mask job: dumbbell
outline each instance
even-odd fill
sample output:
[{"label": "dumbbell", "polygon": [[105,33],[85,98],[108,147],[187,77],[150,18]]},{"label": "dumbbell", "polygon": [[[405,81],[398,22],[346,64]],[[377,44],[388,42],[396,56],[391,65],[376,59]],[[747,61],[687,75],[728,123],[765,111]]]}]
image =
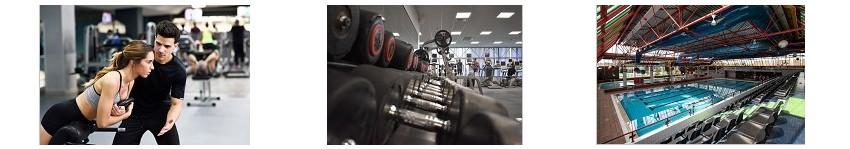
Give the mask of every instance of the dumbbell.
[{"label": "dumbbell", "polygon": [[[444,98],[448,98],[452,97],[453,92],[456,90],[452,87],[437,87],[431,84],[423,83],[419,83],[422,84],[417,86],[411,85],[409,86],[415,87],[411,89],[419,92],[411,92],[414,93],[418,93],[413,95],[416,95],[423,94],[439,96]],[[440,102],[443,103],[445,102]]]},{"label": "dumbbell", "polygon": [[382,15],[366,10],[360,10],[360,25],[358,30],[357,39],[354,46],[355,48],[346,55],[345,59],[358,64],[375,64],[381,54],[385,35],[384,24],[384,19]]},{"label": "dumbbell", "polygon": [[429,66],[427,61],[420,61],[420,66],[421,64],[419,71],[420,72],[424,73],[428,73],[429,69]]},{"label": "dumbbell", "polygon": [[414,108],[415,107],[426,111],[443,114],[446,113],[447,105],[449,105],[453,102],[452,98],[455,92],[455,87],[449,86],[442,86],[442,82],[437,80],[431,79],[423,75],[422,77],[412,80],[407,84],[403,94],[402,99],[406,103],[412,104]]},{"label": "dumbbell", "polygon": [[440,83],[433,83],[439,81],[433,80],[413,80],[408,84],[408,88],[405,90],[408,95],[412,95],[416,97],[423,98],[430,101],[437,102],[444,104],[448,104],[450,98],[455,90],[454,91],[454,87],[440,85]]},{"label": "dumbbell", "polygon": [[[485,111],[494,113],[506,117],[508,116],[507,109],[500,103],[494,99],[482,95],[470,89],[464,88],[457,88],[457,91],[452,98],[452,104],[448,105],[446,114],[442,117],[450,121],[460,129],[469,123],[475,113],[483,112]],[[456,130],[449,134],[438,135],[437,141],[441,144],[458,144],[457,140],[460,137],[457,132],[461,130]]]},{"label": "dumbbell", "polygon": [[[360,65],[350,72],[355,76],[361,77],[371,82],[376,91],[376,105],[383,107],[392,105],[400,109],[409,110],[416,107],[424,109],[429,109],[428,107],[422,105],[430,105],[434,107],[442,106],[436,103],[427,104],[427,101],[414,99],[409,95],[405,95],[404,90],[410,87],[405,86],[419,78],[427,78],[420,73],[414,73],[388,68],[383,68],[371,65],[365,65]],[[383,144],[388,138],[393,128],[399,121],[384,111],[380,111],[377,115],[374,139],[379,141],[373,141],[374,144]],[[430,111],[438,112],[440,110],[436,108],[430,108]],[[375,110],[384,110],[383,108]],[[442,108],[443,111],[448,108]]]},{"label": "dumbbell", "polygon": [[410,71],[416,71],[418,70],[420,65],[419,64],[419,59],[414,53],[413,61],[410,62],[411,66],[409,69],[406,70]]},{"label": "dumbbell", "polygon": [[410,69],[413,59],[414,61],[414,56],[412,46],[408,43],[405,42],[401,40],[395,40],[395,51],[393,55],[393,57],[390,64],[390,67],[395,68],[401,70],[406,70]]},{"label": "dumbbell", "polygon": [[[471,91],[463,91],[455,96],[452,104],[446,106],[446,111],[438,112],[434,115],[430,115],[426,113],[418,112],[408,109],[400,108],[394,105],[385,105],[384,110],[391,119],[399,121],[401,123],[425,130],[436,132],[438,144],[462,144],[466,142],[458,141],[465,136],[460,133],[473,126],[467,126],[467,124],[477,124],[481,123],[488,124],[492,124],[485,122],[476,122],[475,115],[482,112],[488,112],[503,117],[507,117],[507,111],[503,106],[491,98],[478,95]],[[493,129],[491,127],[484,129]]]},{"label": "dumbbell", "polygon": [[431,131],[438,132],[449,131],[451,127],[450,126],[450,121],[443,120],[435,116],[430,115],[406,109],[399,108],[394,105],[386,105],[384,108],[386,113],[389,118],[399,121],[410,126]]},{"label": "dumbbell", "polygon": [[461,126],[459,136],[454,144],[475,145],[502,144],[518,145],[522,143],[522,126],[520,122],[505,116],[491,112],[486,111],[473,114],[468,123]]},{"label": "dumbbell", "polygon": [[[375,102],[378,107],[382,107],[386,105],[395,105],[401,108],[407,108],[401,106],[406,105],[403,100],[403,92],[407,83],[414,78],[419,78],[418,74],[390,68],[384,68],[371,65],[363,64],[352,70],[351,74],[365,79],[372,83],[372,86],[376,89],[375,93]],[[385,112],[378,112],[377,115],[374,139],[376,140],[371,143],[374,144],[385,144],[389,138],[389,136],[392,132],[393,128],[397,125],[397,121],[389,119]],[[376,108],[375,111],[382,111],[382,108]]]},{"label": "dumbbell", "polygon": [[359,6],[353,5],[328,5],[327,27],[327,34],[328,60],[339,60],[349,53],[353,46],[357,38],[360,24],[360,11]]},{"label": "dumbbell", "polygon": [[[329,135],[329,144],[339,143],[341,141],[353,140],[359,144],[385,144],[394,129],[400,123],[439,134],[437,139],[447,144],[454,144],[461,132],[459,128],[468,122],[472,114],[483,111],[492,111],[501,115],[508,115],[505,109],[492,99],[479,95],[468,89],[454,87],[456,83],[443,79],[419,73],[402,71],[388,68],[382,68],[371,65],[361,65],[349,72],[356,78],[364,79],[371,84],[375,93],[373,97],[375,106],[375,117],[371,123],[375,127],[359,129],[362,131],[370,131],[372,137],[368,140],[358,140],[351,137],[338,137],[338,139],[330,139],[333,135]],[[430,101],[414,96],[412,90],[416,91],[420,90],[439,95],[431,97],[443,97],[443,103]],[[341,82],[338,80],[329,80],[329,114],[339,112],[331,112],[331,104],[340,102],[332,102],[331,98],[344,96],[333,96],[330,91],[331,86],[330,82]],[[370,102],[356,99],[347,104],[356,107],[362,107],[360,102]],[[359,80],[331,74],[329,69],[329,78],[346,78],[344,80]],[[348,114],[347,116],[361,117],[362,113],[368,116],[369,112],[357,112],[360,114]],[[335,116],[329,115],[329,123],[334,122],[331,118]],[[368,121],[369,117],[361,118],[361,121]],[[329,134],[339,134],[329,129]],[[440,108],[428,108],[428,106]]]},{"label": "dumbbell", "polygon": [[428,64],[430,63],[430,59],[427,50],[423,47],[422,47],[414,52],[416,55],[419,61],[417,63],[419,66],[414,71],[422,72],[424,73],[428,71]]},{"label": "dumbbell", "polygon": [[421,90],[416,89],[415,85],[411,83],[405,90],[405,95],[429,101],[434,102],[441,104],[449,104],[450,102],[451,96],[446,94],[437,92]]},{"label": "dumbbell", "polygon": [[395,52],[395,48],[397,48],[396,44],[396,40],[392,33],[389,31],[385,31],[384,34],[383,50],[377,62],[376,63],[377,66],[384,67],[388,67],[391,63]]},{"label": "dumbbell", "polygon": [[379,114],[375,109],[379,108],[375,105],[375,90],[372,85],[368,80],[335,70],[328,68],[328,93],[327,122],[328,144],[337,144],[350,143],[367,144],[375,141],[372,139],[375,126],[375,120]]},{"label": "dumbbell", "polygon": [[[450,81],[440,81],[424,79],[421,80],[415,79],[408,82],[407,88],[400,99],[406,104],[387,103],[382,105],[384,110],[378,113],[384,113],[385,118],[394,121],[417,128],[437,133],[437,140],[439,144],[464,144],[468,142],[459,141],[463,134],[459,134],[465,129],[460,127],[473,127],[465,124],[492,124],[485,122],[475,122],[474,118],[477,113],[487,112],[504,117],[508,114],[506,108],[492,98],[486,97],[468,89],[448,87],[456,90],[447,104],[443,104],[419,98],[413,98],[411,90],[416,88],[416,84],[425,84],[434,86],[437,82],[449,86],[454,83]],[[410,109],[414,107],[423,111],[421,112]],[[442,108],[436,108],[428,109],[427,106],[438,107]],[[488,127],[480,129],[493,129],[492,127]],[[433,84],[426,82],[432,82]]]}]

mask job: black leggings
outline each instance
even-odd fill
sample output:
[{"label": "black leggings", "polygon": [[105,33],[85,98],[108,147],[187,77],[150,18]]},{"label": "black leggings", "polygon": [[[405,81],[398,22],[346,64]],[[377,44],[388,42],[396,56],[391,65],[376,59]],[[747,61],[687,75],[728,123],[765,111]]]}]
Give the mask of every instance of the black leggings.
[{"label": "black leggings", "polygon": [[234,42],[233,49],[234,47],[234,61],[236,65],[241,64],[244,62],[245,54],[244,48],[243,46],[243,42],[239,41],[241,42]]},{"label": "black leggings", "polygon": [[41,126],[46,130],[48,134],[53,135],[58,130],[62,127],[76,121],[87,123],[91,122],[81,113],[81,111],[77,105],[75,98],[70,100],[66,101],[52,105],[47,111],[43,117],[41,121]]},{"label": "black leggings", "polygon": [[120,127],[127,130],[123,132],[116,133],[113,141],[113,145],[139,145],[142,138],[145,132],[151,132],[155,139],[158,145],[180,145],[179,137],[176,124],[167,132],[161,136],[156,136],[164,125],[166,119],[164,115],[160,116],[137,115],[135,114],[126,119],[121,122]]}]

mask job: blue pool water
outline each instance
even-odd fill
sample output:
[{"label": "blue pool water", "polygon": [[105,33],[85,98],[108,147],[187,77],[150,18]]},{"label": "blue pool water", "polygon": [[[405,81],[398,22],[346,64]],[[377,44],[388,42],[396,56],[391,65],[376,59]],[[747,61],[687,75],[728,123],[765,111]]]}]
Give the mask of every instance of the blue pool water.
[{"label": "blue pool water", "polygon": [[689,116],[689,108],[698,111],[755,86],[755,82],[725,79],[710,79],[687,84],[669,86],[661,88],[657,88],[635,91],[617,94],[614,97],[619,100],[626,113],[631,124],[632,129],[643,128],[637,131],[638,135],[645,134],[662,127],[666,125],[665,118],[670,118],[669,122],[673,122],[679,119]]}]

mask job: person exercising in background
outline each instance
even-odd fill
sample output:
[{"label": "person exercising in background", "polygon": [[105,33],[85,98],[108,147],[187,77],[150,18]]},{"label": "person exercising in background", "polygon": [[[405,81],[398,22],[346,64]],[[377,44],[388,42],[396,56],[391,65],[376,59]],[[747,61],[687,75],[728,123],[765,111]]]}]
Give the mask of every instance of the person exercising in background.
[{"label": "person exercising in background", "polygon": [[119,34],[115,32],[112,30],[108,30],[106,39],[104,40],[102,45],[114,47],[120,47],[121,45],[121,40]]},{"label": "person exercising in background", "polygon": [[516,62],[511,62],[511,63],[508,70],[507,75],[508,80],[507,81],[507,85],[508,87],[512,86],[514,79],[515,81],[516,76],[514,76],[516,73]]},{"label": "person exercising in background", "polygon": [[157,24],[154,51],[155,58],[154,67],[156,67],[147,78],[141,79],[136,79],[134,87],[130,96],[134,98],[136,102],[136,107],[130,117],[122,121],[120,127],[125,128],[125,132],[116,133],[112,144],[121,145],[136,145],[140,144],[141,139],[146,131],[150,131],[156,140],[157,144],[164,145],[179,145],[180,143],[176,124],[182,110],[183,101],[186,77],[185,65],[173,53],[177,46],[177,38],[181,32],[177,26],[169,21],[162,21]]},{"label": "person exercising in background", "polygon": [[[219,55],[216,49],[220,48],[216,45],[215,46],[215,41],[213,37],[213,27],[209,27],[211,26],[208,22],[205,29],[201,33],[201,37],[200,41],[195,43],[201,43],[200,48],[206,52],[199,52],[202,54],[189,54],[189,73],[195,74],[199,74],[198,70],[199,71],[206,71],[205,73],[211,74],[215,73],[216,64],[218,63]],[[205,65],[199,65],[199,58],[204,60]],[[205,57],[202,55],[207,54]],[[205,68],[199,68],[203,66]]]}]

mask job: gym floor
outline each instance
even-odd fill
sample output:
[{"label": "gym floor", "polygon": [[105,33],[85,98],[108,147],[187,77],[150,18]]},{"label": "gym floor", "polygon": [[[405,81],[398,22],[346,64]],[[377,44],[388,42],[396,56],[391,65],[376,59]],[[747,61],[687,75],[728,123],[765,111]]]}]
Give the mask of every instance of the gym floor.
[{"label": "gym floor", "polygon": [[[180,143],[186,145],[248,145],[250,141],[250,114],[249,97],[250,93],[249,78],[231,78],[219,77],[211,79],[211,85],[213,96],[218,96],[222,99],[214,102],[218,103],[215,107],[203,106],[185,106],[185,102],[195,102],[194,97],[199,95],[199,91],[201,82],[189,79],[187,79],[185,92],[184,107],[181,116],[177,121],[177,125],[180,136]],[[76,95],[49,95],[41,94],[39,121],[50,106],[57,103],[74,98]],[[115,133],[109,132],[96,132],[91,134],[89,143],[102,145],[111,144]],[[141,141],[142,145],[155,145],[156,141],[151,133],[145,133]],[[116,127],[121,123],[111,126]]]}]

